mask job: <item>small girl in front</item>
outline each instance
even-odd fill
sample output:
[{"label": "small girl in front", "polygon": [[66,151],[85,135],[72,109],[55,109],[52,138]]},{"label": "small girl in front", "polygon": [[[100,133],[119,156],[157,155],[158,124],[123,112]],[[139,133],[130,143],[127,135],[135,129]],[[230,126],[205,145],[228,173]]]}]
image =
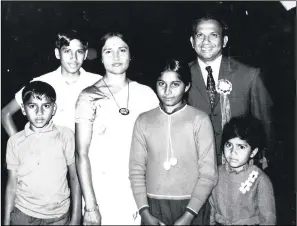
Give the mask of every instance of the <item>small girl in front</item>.
[{"label": "small girl in front", "polygon": [[261,145],[263,129],[260,123],[257,119],[250,117],[237,117],[231,119],[225,126],[223,130],[222,141],[222,147],[226,163],[223,165],[219,166],[219,182],[213,190],[210,198],[211,210],[210,225],[276,225],[276,219],[275,201],[272,183],[268,177],[263,171],[253,164],[253,159],[256,155]]},{"label": "small girl in front", "polygon": [[134,128],[133,136],[130,155],[130,162],[129,169],[132,191],[142,219],[142,224],[149,225],[200,225],[204,223],[205,209],[205,203],[217,181],[217,169],[213,130],[211,122],[207,114],[188,105],[184,99],[185,94],[189,90],[191,82],[191,75],[187,64],[182,64],[176,60],[169,60],[159,71],[159,75],[156,84],[156,89],[158,97],[160,101],[160,106],[152,110],[141,114],[136,121]]}]

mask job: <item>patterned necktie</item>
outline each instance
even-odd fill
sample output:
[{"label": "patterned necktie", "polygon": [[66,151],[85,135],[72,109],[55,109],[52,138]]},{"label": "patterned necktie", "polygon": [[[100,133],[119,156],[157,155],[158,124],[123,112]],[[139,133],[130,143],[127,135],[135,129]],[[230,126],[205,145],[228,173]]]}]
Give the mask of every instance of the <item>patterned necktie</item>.
[{"label": "patterned necktie", "polygon": [[211,105],[211,108],[213,108],[214,104],[215,97],[216,91],[215,86],[215,82],[213,78],[212,71],[212,70],[211,66],[208,66],[204,69],[206,69],[208,73],[207,82],[207,92],[208,92]]}]

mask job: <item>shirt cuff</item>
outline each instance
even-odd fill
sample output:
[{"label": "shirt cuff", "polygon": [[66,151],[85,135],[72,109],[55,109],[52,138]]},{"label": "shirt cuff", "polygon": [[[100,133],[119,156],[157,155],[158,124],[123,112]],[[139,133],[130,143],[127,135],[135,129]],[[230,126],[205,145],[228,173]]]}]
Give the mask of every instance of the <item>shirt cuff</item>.
[{"label": "shirt cuff", "polygon": [[199,210],[200,210],[204,203],[200,200],[197,198],[192,196],[188,205],[187,208],[193,211],[198,214]]},{"label": "shirt cuff", "polygon": [[186,207],[186,211],[190,213],[195,217],[199,214],[198,213],[189,207]]},{"label": "shirt cuff", "polygon": [[140,207],[138,211],[140,215],[141,215],[141,214],[145,209],[149,209],[149,206],[148,205],[144,205],[146,206],[142,206],[141,209]]}]

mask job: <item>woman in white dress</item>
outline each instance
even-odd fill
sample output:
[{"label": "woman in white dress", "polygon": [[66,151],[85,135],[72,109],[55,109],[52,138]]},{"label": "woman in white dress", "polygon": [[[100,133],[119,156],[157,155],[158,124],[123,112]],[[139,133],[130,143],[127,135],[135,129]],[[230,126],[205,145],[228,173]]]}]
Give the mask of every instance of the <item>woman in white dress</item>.
[{"label": "woman in white dress", "polygon": [[84,212],[84,224],[109,225],[107,224],[120,225],[140,225],[140,219],[130,186],[129,175],[129,158],[130,148],[134,124],[136,119],[140,113],[150,110],[158,106],[159,102],[157,97],[153,90],[147,86],[138,83],[127,78],[126,74],[130,61],[130,54],[129,47],[122,34],[118,33],[108,33],[101,38],[102,45],[101,52],[102,62],[106,71],[105,75],[98,82],[82,91],[78,99],[76,106],[76,123],[75,130],[76,138],[77,168],[85,205]]}]

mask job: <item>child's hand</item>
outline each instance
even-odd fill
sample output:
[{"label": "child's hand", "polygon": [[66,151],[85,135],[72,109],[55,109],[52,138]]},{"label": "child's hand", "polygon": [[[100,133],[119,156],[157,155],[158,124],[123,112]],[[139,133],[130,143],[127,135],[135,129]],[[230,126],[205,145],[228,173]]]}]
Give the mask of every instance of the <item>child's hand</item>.
[{"label": "child's hand", "polygon": [[142,219],[142,221],[143,221],[145,225],[166,225],[166,224],[157,218],[150,214],[150,213],[147,209],[143,211],[141,215]]},{"label": "child's hand", "polygon": [[191,225],[191,223],[194,217],[192,214],[186,211],[181,217],[174,222],[174,225]]},{"label": "child's hand", "polygon": [[101,216],[99,210],[100,209],[97,209],[91,212],[85,212],[83,221],[83,225],[101,225]]}]

